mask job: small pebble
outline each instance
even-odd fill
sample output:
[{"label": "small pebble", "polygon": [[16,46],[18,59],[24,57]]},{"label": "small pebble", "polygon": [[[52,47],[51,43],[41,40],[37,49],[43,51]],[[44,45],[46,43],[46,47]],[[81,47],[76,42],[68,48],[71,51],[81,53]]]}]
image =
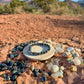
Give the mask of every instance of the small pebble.
[{"label": "small pebble", "polygon": [[73,65],[73,67],[72,65],[70,70],[73,71],[77,71],[77,67]]},{"label": "small pebble", "polygon": [[81,63],[81,61],[77,58],[76,57],[73,61],[75,65],[80,65]]},{"label": "small pebble", "polygon": [[64,53],[64,49],[63,49],[60,47],[56,47],[57,53],[61,54]]},{"label": "small pebble", "polygon": [[51,68],[51,72],[54,73],[56,73],[59,69],[60,68],[56,65],[53,65]]},{"label": "small pebble", "polygon": [[49,74],[45,72],[43,72],[43,75],[47,77],[49,76]]},{"label": "small pebble", "polygon": [[58,73],[54,73],[50,75],[52,76],[51,77],[54,79],[58,78],[59,74]]},{"label": "small pebble", "polygon": [[50,62],[51,63],[47,63],[46,65],[49,71],[50,69],[51,71],[51,68],[53,64]]},{"label": "small pebble", "polygon": [[34,66],[30,65],[32,66],[30,68],[32,72],[34,70]]},{"label": "small pebble", "polygon": [[71,58],[67,58],[67,61],[73,61],[73,57],[69,57]]},{"label": "small pebble", "polygon": [[64,70],[64,67],[62,66],[59,68],[62,70]]}]

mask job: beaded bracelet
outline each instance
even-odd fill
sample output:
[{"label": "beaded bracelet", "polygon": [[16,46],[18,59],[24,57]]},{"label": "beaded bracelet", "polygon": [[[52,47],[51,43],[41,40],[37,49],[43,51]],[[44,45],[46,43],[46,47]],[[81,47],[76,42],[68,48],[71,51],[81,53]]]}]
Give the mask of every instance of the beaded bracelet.
[{"label": "beaded bracelet", "polygon": [[[29,48],[30,54],[35,55],[39,55],[47,53],[50,49],[50,46],[48,44],[40,43],[34,43],[36,44],[32,44]],[[38,53],[34,52],[31,52],[31,47],[33,46],[36,45],[43,46],[43,45],[48,47],[48,49],[46,51]]]}]

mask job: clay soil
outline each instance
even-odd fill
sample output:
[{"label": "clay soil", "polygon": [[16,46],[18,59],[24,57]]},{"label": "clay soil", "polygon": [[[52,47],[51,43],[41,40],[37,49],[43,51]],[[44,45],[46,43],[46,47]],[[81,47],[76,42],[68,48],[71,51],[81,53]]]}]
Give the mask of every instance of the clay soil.
[{"label": "clay soil", "polygon": [[[12,15],[0,15],[0,62],[2,62],[11,58],[8,58],[7,54],[11,52],[11,50],[16,44],[24,42],[27,42],[33,39],[44,39],[49,38],[54,41],[60,41],[61,38],[61,42],[63,41],[64,43],[65,39],[66,39],[70,40],[73,37],[79,38],[82,43],[78,44],[74,43],[75,47],[77,45],[78,48],[80,48],[84,46],[83,44],[84,42],[84,22],[81,17],[65,16],[47,15],[43,15],[25,14],[16,14]],[[78,72],[71,72],[67,70],[66,73],[66,74],[63,79],[56,79],[58,80],[52,79],[50,78],[49,80],[45,82],[41,82],[40,79],[40,77],[37,78],[33,77],[32,72],[27,68],[24,73],[20,76],[19,76],[17,80],[18,84],[84,84],[84,67],[83,65],[78,67]],[[44,63],[42,62],[36,61],[38,62],[31,62],[24,57],[25,56],[20,56],[20,58],[16,58],[15,60],[19,59],[23,59],[24,60],[28,63],[29,63],[29,67],[30,65],[34,65],[34,67],[40,69],[44,69]],[[3,80],[2,74],[6,72],[7,73],[11,73],[8,71],[4,71],[0,72],[0,84],[5,84],[8,82]],[[68,44],[71,45],[71,42],[68,41]],[[11,83],[10,80],[9,83]]]}]

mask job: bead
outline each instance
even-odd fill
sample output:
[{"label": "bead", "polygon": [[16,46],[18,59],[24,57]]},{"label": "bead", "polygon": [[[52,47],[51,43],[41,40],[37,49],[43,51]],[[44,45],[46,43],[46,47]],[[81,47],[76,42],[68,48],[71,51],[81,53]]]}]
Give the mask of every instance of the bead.
[{"label": "bead", "polygon": [[51,76],[51,72],[48,72],[48,75]]}]

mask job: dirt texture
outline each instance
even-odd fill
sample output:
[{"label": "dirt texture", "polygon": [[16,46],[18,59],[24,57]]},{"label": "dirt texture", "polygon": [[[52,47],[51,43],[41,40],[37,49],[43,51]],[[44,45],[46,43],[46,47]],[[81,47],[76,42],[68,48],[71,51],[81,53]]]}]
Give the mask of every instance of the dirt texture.
[{"label": "dirt texture", "polygon": [[[0,15],[0,62],[2,62],[11,58],[8,58],[7,54],[11,52],[11,50],[16,44],[31,41],[29,40],[43,39],[41,40],[47,39],[47,38],[57,42],[67,44],[69,46],[77,47],[78,48],[82,49],[82,55],[80,56],[84,56],[84,22],[81,17],[65,16],[47,15],[43,15],[25,14],[15,14],[13,15]],[[70,72],[69,70],[65,70],[65,74],[63,79],[56,79],[56,80],[51,78],[49,79],[45,82],[41,82],[40,78],[41,76],[34,78],[32,72],[29,67],[25,70],[25,72],[20,75],[17,79],[18,84],[84,84],[84,65],[80,65],[82,66],[78,66],[78,71],[76,72]],[[29,60],[25,58],[21,53],[20,56],[13,60],[17,60],[20,59],[25,60],[26,63],[29,63],[29,66],[33,65],[36,68],[40,69],[44,71],[44,62],[34,61]],[[10,73],[9,72],[8,70],[4,71],[0,71],[0,84],[4,84],[8,83],[8,82],[8,81],[4,81],[2,74],[6,72],[6,73]],[[63,65],[69,67],[65,61],[60,57],[63,61],[65,64]],[[10,80],[9,83],[11,83],[11,81]]]}]

